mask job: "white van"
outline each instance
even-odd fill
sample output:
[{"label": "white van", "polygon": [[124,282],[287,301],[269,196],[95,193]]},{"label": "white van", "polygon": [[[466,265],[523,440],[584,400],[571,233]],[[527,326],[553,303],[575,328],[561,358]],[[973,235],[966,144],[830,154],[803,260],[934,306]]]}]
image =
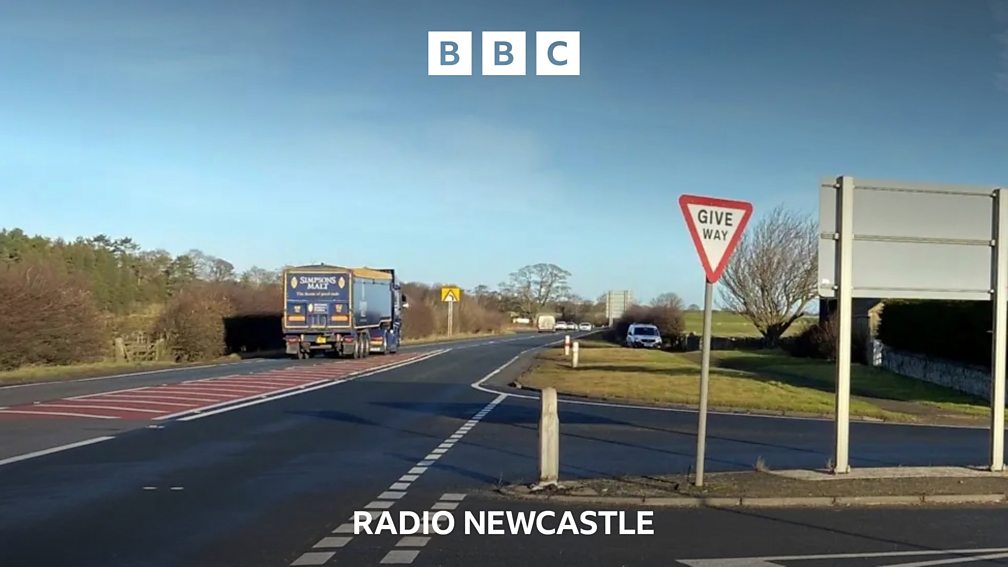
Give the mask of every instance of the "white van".
[{"label": "white van", "polygon": [[554,332],[556,329],[556,321],[554,316],[544,314],[538,316],[536,322],[538,332]]},{"label": "white van", "polygon": [[658,328],[652,324],[644,324],[634,323],[629,326],[625,342],[625,346],[633,348],[661,348],[662,344],[662,338]]}]

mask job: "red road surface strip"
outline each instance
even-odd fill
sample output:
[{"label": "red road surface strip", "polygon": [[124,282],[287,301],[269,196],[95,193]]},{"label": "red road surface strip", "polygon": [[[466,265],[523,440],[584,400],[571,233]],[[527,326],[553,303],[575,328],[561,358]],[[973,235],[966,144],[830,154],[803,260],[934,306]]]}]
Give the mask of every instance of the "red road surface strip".
[{"label": "red road surface strip", "polygon": [[297,366],[251,375],[237,375],[187,381],[173,384],[125,389],[2,408],[0,414],[9,418],[55,417],[144,420],[165,420],[199,411],[230,405],[245,400],[265,397],[347,377],[361,372],[404,362],[422,356],[421,354],[385,356],[362,360],[332,362],[309,366]]}]

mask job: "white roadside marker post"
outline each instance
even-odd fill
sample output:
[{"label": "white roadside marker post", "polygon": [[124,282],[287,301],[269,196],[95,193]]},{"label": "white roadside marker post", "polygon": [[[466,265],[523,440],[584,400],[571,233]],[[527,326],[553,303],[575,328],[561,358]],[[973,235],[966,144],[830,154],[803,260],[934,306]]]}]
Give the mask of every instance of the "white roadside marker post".
[{"label": "white roadside marker post", "polygon": [[579,357],[579,342],[575,341],[572,348],[572,368],[576,369],[578,367]]},{"label": "white roadside marker post", "polygon": [[539,481],[537,488],[543,488],[557,485],[559,468],[559,421],[557,407],[557,392],[555,388],[547,387],[542,390],[541,397],[541,412],[539,424],[539,447],[540,451]]}]

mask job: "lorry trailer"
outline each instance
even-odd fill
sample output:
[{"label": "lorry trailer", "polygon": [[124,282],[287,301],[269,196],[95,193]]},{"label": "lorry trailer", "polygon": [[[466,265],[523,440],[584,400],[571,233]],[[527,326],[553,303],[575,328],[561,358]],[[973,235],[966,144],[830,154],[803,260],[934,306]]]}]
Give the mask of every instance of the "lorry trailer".
[{"label": "lorry trailer", "polygon": [[319,264],[288,268],[283,271],[284,305],[282,325],[287,354],[300,359],[307,358],[317,353],[330,354],[340,357],[364,358],[372,353],[385,354],[397,352],[401,342],[402,310],[408,306],[393,269],[351,268]]}]

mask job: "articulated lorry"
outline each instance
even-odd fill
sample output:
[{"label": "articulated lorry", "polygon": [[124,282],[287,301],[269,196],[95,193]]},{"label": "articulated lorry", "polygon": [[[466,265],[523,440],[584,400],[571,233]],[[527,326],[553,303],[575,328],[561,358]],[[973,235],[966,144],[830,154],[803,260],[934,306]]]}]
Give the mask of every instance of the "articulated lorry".
[{"label": "articulated lorry", "polygon": [[284,288],[284,308],[282,325],[287,354],[300,358],[308,358],[314,353],[333,354],[340,357],[364,358],[373,353],[395,353],[400,345],[402,322],[402,310],[408,306],[393,269],[349,268],[320,264],[286,269],[283,274]]}]

